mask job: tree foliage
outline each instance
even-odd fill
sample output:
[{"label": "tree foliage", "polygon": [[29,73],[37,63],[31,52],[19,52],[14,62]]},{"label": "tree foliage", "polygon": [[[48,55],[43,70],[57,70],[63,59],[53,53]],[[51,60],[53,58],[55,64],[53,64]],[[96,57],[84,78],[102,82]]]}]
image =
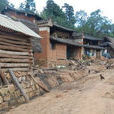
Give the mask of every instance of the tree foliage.
[{"label": "tree foliage", "polygon": [[8,1],[6,0],[0,0],[0,12],[8,5]]},{"label": "tree foliage", "polygon": [[75,16],[76,22],[76,26],[81,27],[82,27],[86,24],[87,20],[88,17],[86,12],[83,10],[79,10],[81,11],[77,11]]},{"label": "tree foliage", "polygon": [[34,0],[25,0],[25,2],[20,4],[20,9],[28,12],[35,12],[36,10],[36,6]]},{"label": "tree foliage", "polygon": [[56,4],[53,0],[48,0],[46,6],[41,14],[41,16],[45,19],[51,18],[53,21],[61,25],[66,27],[73,28],[75,23],[75,20],[73,7],[72,7],[67,4],[65,4],[63,8],[65,8],[65,13],[61,7],[60,9],[60,6]]},{"label": "tree foliage", "polygon": [[76,22],[75,18],[74,11],[73,7],[66,3],[65,3],[63,7],[65,10],[65,15],[67,19],[67,22],[69,23],[67,23],[69,27],[72,27],[70,28],[74,27],[74,26]]},{"label": "tree foliage", "polygon": [[108,35],[109,36],[111,35],[112,27],[111,28],[112,24],[111,22],[107,17],[103,16],[102,17],[101,10],[100,11],[99,9],[95,11],[90,14],[90,16],[85,15],[87,16],[84,15],[87,13],[80,11],[77,13],[76,12],[76,16],[77,20],[76,18],[78,25],[77,29],[80,33],[81,32],[92,35],[92,36],[96,36],[101,37]]},{"label": "tree foliage", "polygon": [[60,7],[60,6],[53,2],[55,1],[51,0],[48,0],[47,3],[47,4],[42,13],[41,12],[41,16],[45,19],[51,18],[51,19],[59,24],[63,24],[66,18],[65,19],[65,14],[64,13]]},{"label": "tree foliage", "polygon": [[[102,12],[99,9],[93,12],[88,16],[86,12],[82,10],[75,13],[73,7],[66,3],[62,7],[62,8],[52,0],[48,0],[44,9],[41,13],[41,17],[45,18],[43,19],[48,19],[50,18],[55,22],[65,27],[71,28],[77,30],[77,32],[82,32],[86,34],[88,34],[94,36],[102,37],[108,35],[106,36],[110,36],[114,37],[114,26],[108,18],[104,16],[102,16]],[[26,11],[30,11],[34,12],[36,9],[34,0],[25,0],[25,3],[23,3],[20,5],[20,9],[22,9]],[[1,0],[3,1],[5,0]]]}]

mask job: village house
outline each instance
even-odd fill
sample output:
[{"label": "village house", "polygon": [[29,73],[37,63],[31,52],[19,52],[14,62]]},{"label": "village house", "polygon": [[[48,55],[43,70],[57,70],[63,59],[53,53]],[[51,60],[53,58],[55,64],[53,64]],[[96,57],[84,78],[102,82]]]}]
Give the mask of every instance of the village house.
[{"label": "village house", "polygon": [[42,18],[37,15],[33,13],[27,12],[21,11],[23,10],[18,10],[14,8],[8,7],[6,7],[3,11],[2,13],[9,16],[13,18],[17,18],[23,23],[31,29],[37,33],[42,37],[41,44],[41,47],[39,42],[40,41],[34,41],[34,47],[37,48],[38,48],[40,47],[39,51],[40,50],[42,45],[42,53],[41,51],[39,52],[34,51],[35,63],[37,63],[40,61],[47,65],[52,62],[62,63],[64,61],[68,59],[81,59],[86,56],[88,57],[95,58],[102,58],[102,55],[104,48],[100,46],[102,39],[82,34],[80,34],[76,33],[76,31],[64,27],[52,22],[51,20],[46,20],[48,21],[43,20]]},{"label": "village house", "polygon": [[34,23],[38,20],[42,20],[42,19],[38,14],[28,11],[19,10],[9,6],[7,6],[2,12],[2,14],[6,15],[10,17],[15,18],[22,19],[30,21]]},{"label": "village house", "polygon": [[[17,20],[21,22],[26,25],[26,26],[32,30],[36,33],[38,34],[39,33],[39,29],[37,25],[35,23],[40,20],[42,20],[42,18],[38,15],[34,13],[29,11],[25,11],[16,9],[9,6],[7,6],[2,12],[2,14],[7,15],[7,16],[13,18],[11,19]],[[33,40],[32,38],[33,49],[33,53],[37,52],[41,52],[42,51],[42,47],[40,43],[40,39],[38,39],[34,38]]]},{"label": "village house", "polygon": [[88,57],[95,58],[93,59],[98,58],[98,59],[102,58],[102,55],[104,48],[100,46],[102,43],[103,39],[91,36],[84,34],[86,35],[82,34],[83,44],[84,49],[83,50],[83,55]]},{"label": "village house", "polygon": [[101,46],[103,46],[105,49],[103,55],[108,58],[114,58],[114,38],[106,37],[105,36],[103,42]]},{"label": "village house", "polygon": [[[53,23],[50,21],[43,21],[43,19],[37,15],[31,12],[27,12],[20,10],[14,9],[16,8],[7,7],[1,12],[5,15],[7,15],[15,19],[19,18],[17,19],[19,20],[31,29],[34,30],[35,27],[35,32],[40,34],[44,39],[41,41],[42,47],[42,53],[35,53],[35,60],[43,59],[49,62],[51,59],[51,61],[64,60],[68,59],[73,58],[81,59],[82,57],[82,40],[78,42],[72,39],[75,39],[75,35],[74,37],[73,34],[75,31],[61,26],[56,24],[54,24],[54,26],[51,25]],[[41,29],[46,27],[48,26],[45,23],[51,24],[48,27],[49,27],[50,31],[50,33],[48,34],[49,33],[45,34],[49,31],[48,30],[44,31],[46,30],[42,31]],[[61,48],[61,53],[62,54],[59,55],[56,49],[47,49],[50,47],[54,48],[54,44],[60,51]],[[59,35],[56,37],[55,33]],[[64,51],[62,53],[62,47],[62,46]],[[40,44],[38,44],[39,46],[37,47],[41,47]],[[45,48],[47,44],[48,48]],[[49,37],[49,39],[46,39],[46,36],[47,38]],[[33,26],[32,22],[33,23],[35,24]],[[48,40],[49,40],[49,42],[45,41]],[[56,45],[57,43],[60,45]],[[47,36],[47,34],[49,35],[50,36]],[[50,51],[50,52],[47,51],[51,50]],[[60,57],[58,56],[62,56]],[[31,26],[32,25],[32,28]],[[43,56],[44,55],[46,56]],[[49,55],[51,56],[48,56]]]},{"label": "village house", "polygon": [[39,35],[30,29],[22,23],[19,21],[12,19],[7,16],[0,14],[0,66],[2,69],[3,70],[8,70],[10,68],[15,71],[27,71],[32,68],[33,64],[34,64],[33,59],[34,61],[33,54],[32,41],[34,38],[39,39],[40,37]]},{"label": "village house", "polygon": [[65,60],[70,59],[82,59],[83,44],[83,40],[81,39],[76,40],[75,34],[74,33],[75,31],[71,29],[66,28],[55,23],[54,23],[50,20],[46,21],[38,21],[37,24],[39,28],[39,34],[42,38],[41,40],[42,48],[42,52],[40,53],[35,53],[35,57],[37,60],[41,60],[45,62],[47,64],[52,63],[50,62],[63,63]]}]

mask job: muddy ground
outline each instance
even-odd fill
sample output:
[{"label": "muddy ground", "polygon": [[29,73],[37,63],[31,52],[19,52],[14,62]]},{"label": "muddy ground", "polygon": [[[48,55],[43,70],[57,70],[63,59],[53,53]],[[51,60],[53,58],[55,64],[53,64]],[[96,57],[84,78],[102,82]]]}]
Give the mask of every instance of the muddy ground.
[{"label": "muddy ground", "polygon": [[[52,90],[48,93],[42,96],[38,97],[31,101],[27,104],[24,104],[16,108],[13,108],[8,112],[5,114],[114,114],[114,69],[108,69],[98,73],[91,73],[87,76],[77,81],[69,83],[65,83],[58,87]],[[103,75],[105,79],[103,80],[100,79],[100,74],[102,74]]]}]

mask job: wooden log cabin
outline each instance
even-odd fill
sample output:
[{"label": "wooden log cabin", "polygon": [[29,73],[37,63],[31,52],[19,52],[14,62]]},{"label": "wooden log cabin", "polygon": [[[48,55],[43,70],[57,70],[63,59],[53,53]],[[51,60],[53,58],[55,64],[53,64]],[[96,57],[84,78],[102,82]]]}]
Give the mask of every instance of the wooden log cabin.
[{"label": "wooden log cabin", "polygon": [[5,71],[9,69],[10,68],[15,71],[28,71],[34,63],[33,60],[34,59],[33,57],[32,40],[32,39],[37,38],[35,39],[40,39],[40,36],[26,26],[22,23],[18,21],[12,19],[4,15],[0,14],[0,67]]}]

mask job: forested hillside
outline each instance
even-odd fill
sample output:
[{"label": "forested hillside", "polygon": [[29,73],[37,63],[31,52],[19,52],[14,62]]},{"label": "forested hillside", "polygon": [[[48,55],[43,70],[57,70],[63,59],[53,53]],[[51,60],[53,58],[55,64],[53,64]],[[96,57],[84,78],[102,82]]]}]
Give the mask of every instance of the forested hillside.
[{"label": "forested hillside", "polygon": [[48,0],[46,6],[42,12],[41,11],[41,16],[45,19],[51,18],[54,22],[56,22],[61,25],[69,28],[75,29],[79,32],[82,32],[90,35],[100,37],[109,36],[114,37],[114,25],[107,17],[103,16],[100,9],[97,9],[97,10],[93,12],[92,11],[90,15],[88,15],[85,11],[81,10],[76,12],[75,13],[73,7],[66,3],[62,7],[62,8],[52,0]]}]

